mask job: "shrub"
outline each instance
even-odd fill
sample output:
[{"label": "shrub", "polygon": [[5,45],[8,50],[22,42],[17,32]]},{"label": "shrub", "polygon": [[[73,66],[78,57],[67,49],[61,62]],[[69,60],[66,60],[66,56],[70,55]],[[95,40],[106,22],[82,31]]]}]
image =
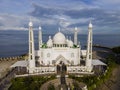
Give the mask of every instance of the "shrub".
[{"label": "shrub", "polygon": [[34,76],[24,77],[16,78],[12,80],[12,84],[10,88],[8,89],[11,90],[39,90],[41,85],[46,82],[50,80],[55,79],[55,76],[54,75],[49,77],[47,76]]},{"label": "shrub", "polygon": [[98,87],[100,85],[104,82],[109,79],[112,73],[112,71],[117,65],[115,61],[115,57],[113,55],[109,55],[111,56],[108,56],[106,61],[108,62],[106,62],[108,65],[107,72],[102,75],[98,76],[94,75],[96,76],[91,76],[77,77],[73,76],[75,75],[70,75],[69,77],[76,80],[80,82],[82,82],[86,84],[88,88],[88,90],[94,90],[94,88]]},{"label": "shrub", "polygon": [[48,87],[48,90],[55,90],[55,89],[54,85],[50,83]]},{"label": "shrub", "polygon": [[117,54],[120,54],[120,46],[112,48],[112,51]]}]

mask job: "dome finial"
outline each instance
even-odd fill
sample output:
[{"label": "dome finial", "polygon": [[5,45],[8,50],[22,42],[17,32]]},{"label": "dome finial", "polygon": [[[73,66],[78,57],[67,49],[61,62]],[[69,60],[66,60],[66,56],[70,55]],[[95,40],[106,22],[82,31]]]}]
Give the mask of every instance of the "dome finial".
[{"label": "dome finial", "polygon": [[58,29],[59,29],[59,32],[61,32],[60,26]]},{"label": "dome finial", "polygon": [[49,39],[51,39],[51,36],[49,36]]},{"label": "dome finial", "polygon": [[29,26],[32,27],[33,25],[31,18],[30,16]]},{"label": "dome finial", "polygon": [[42,29],[40,25],[39,28],[40,31]]},{"label": "dome finial", "polygon": [[91,21],[90,19],[89,28],[92,28],[93,26],[91,22]]},{"label": "dome finial", "polygon": [[75,27],[75,31],[77,31],[77,29],[79,28]]}]

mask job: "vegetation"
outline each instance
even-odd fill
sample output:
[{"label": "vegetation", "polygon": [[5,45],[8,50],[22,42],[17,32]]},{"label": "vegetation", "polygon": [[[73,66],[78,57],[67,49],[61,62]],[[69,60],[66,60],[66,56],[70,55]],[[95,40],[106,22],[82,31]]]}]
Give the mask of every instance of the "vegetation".
[{"label": "vegetation", "polygon": [[47,44],[43,44],[42,47],[43,48],[47,48]]},{"label": "vegetation", "polygon": [[50,83],[48,87],[48,90],[55,90],[55,89],[54,85]]},{"label": "vegetation", "polygon": [[[78,81],[81,82],[85,83],[88,87],[88,90],[93,90],[98,87],[110,78],[112,74],[112,71],[117,65],[116,57],[114,55],[110,55],[106,58],[105,62],[107,65],[107,69],[104,73],[103,75],[95,76],[97,75],[92,76],[76,77],[74,75],[70,75],[69,77]],[[50,80],[55,79],[55,76],[49,76],[51,77],[45,76],[28,76],[30,77],[26,77],[16,78],[12,80],[12,86],[8,89],[11,90],[39,90],[41,85],[46,82]],[[120,46],[118,47],[112,48],[113,52],[117,54],[120,54]],[[55,89],[54,85],[50,84],[48,87],[48,90],[55,90]],[[45,44],[43,44],[42,48],[47,48],[47,45]],[[78,87],[78,85],[76,84],[73,85],[76,87]],[[74,48],[78,47],[74,45]]]},{"label": "vegetation", "polygon": [[77,44],[76,46],[74,43],[73,48],[77,48]]},{"label": "vegetation", "polygon": [[80,89],[81,90],[80,87],[77,82],[74,81],[72,87],[71,86],[72,90],[79,90]]},{"label": "vegetation", "polygon": [[[50,80],[55,79],[55,76],[48,76],[50,77],[46,76],[30,76],[28,77],[24,77],[16,78],[12,80],[12,84],[10,88],[8,89],[11,90],[40,90],[40,86],[44,83]],[[50,90],[51,90],[51,89],[50,88]]]},{"label": "vegetation", "polygon": [[108,66],[106,71],[105,71],[103,75],[95,76],[97,75],[91,76],[77,77],[76,77],[72,75],[71,74],[70,78],[77,80],[77,81],[85,83],[88,87],[88,90],[93,90],[97,87],[99,86],[107,80],[109,79],[112,73],[112,71],[117,65],[115,61],[115,57],[112,55],[110,55],[107,59],[106,61],[108,62],[106,62]]},{"label": "vegetation", "polygon": [[112,48],[112,51],[117,54],[120,54],[120,46]]}]

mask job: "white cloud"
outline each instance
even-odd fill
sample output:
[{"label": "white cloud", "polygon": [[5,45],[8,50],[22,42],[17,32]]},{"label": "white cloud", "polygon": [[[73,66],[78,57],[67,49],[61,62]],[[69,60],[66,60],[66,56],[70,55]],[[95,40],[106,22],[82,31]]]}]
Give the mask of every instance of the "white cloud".
[{"label": "white cloud", "polygon": [[[92,0],[92,3],[89,4],[81,1],[79,0],[71,0],[71,2],[68,2],[68,0],[61,0],[63,1],[56,0],[48,0],[47,2],[43,0],[41,0],[37,8],[36,7],[36,12],[34,14],[36,13],[37,14],[32,17],[33,24],[35,29],[37,29],[38,25],[43,25],[47,27],[45,28],[49,28],[49,26],[53,26],[54,27],[55,25],[59,27],[60,25],[63,29],[63,31],[67,30],[68,31],[72,31],[75,25],[79,27],[80,28],[80,32],[82,33],[86,32],[87,28],[87,25],[91,19],[90,16],[94,16],[93,23],[95,23],[95,25],[94,26],[96,31],[101,28],[102,29],[108,29],[106,30],[113,29],[118,29],[119,26],[118,23],[119,25],[120,13],[116,11],[119,10],[120,10],[120,0]],[[16,30],[26,30],[28,26],[29,18],[30,18],[29,14],[20,15],[10,14],[0,14],[0,30],[5,30],[9,29]],[[34,12],[35,7],[32,7],[32,10],[30,7],[26,13],[33,10]],[[18,3],[18,6],[22,6],[22,4],[19,4],[17,1],[16,5],[16,7]],[[61,23],[60,21],[62,17],[63,21]],[[60,2],[64,1],[64,3],[62,3]],[[54,3],[50,2],[53,1],[54,1]],[[36,1],[35,3],[37,3]],[[59,1],[60,3],[58,3]],[[48,13],[49,12],[51,13]]]},{"label": "white cloud", "polygon": [[9,27],[0,26],[0,30],[28,30],[28,28],[22,27],[11,27],[13,26]]},{"label": "white cloud", "polygon": [[94,3],[94,5],[96,5],[100,7],[101,8],[107,10],[105,9],[112,10],[119,10],[120,8],[120,0],[96,0],[92,3]]},{"label": "white cloud", "polygon": [[[0,21],[1,27],[0,25],[0,30],[28,30],[28,29],[27,26],[28,28],[28,23],[30,19],[30,16],[25,16],[27,15],[21,16],[10,14],[0,14]],[[37,19],[33,17],[32,16],[32,20],[35,26],[36,23],[40,24],[38,23],[41,22]]]}]

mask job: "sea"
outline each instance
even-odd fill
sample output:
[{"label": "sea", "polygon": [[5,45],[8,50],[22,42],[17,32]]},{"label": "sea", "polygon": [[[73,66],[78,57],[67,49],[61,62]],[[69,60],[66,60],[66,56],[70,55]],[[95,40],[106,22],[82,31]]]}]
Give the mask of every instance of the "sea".
[{"label": "sea", "polygon": [[[28,53],[28,31],[12,30],[1,30],[0,33],[0,57],[6,57],[17,56],[22,55]],[[93,44],[95,44],[107,47],[113,47],[120,46],[120,34],[95,34],[97,35],[93,35]],[[87,43],[87,35],[81,34],[79,34],[78,37],[78,41],[80,41],[82,48],[83,49],[84,49]],[[38,30],[34,31],[35,47],[35,49],[38,49],[38,31],[36,31]],[[53,34],[48,34],[44,32],[43,35],[43,42],[45,43],[48,39],[49,36],[52,36],[53,37],[55,33]],[[64,35],[72,38],[73,41],[73,34],[66,34]]]}]

